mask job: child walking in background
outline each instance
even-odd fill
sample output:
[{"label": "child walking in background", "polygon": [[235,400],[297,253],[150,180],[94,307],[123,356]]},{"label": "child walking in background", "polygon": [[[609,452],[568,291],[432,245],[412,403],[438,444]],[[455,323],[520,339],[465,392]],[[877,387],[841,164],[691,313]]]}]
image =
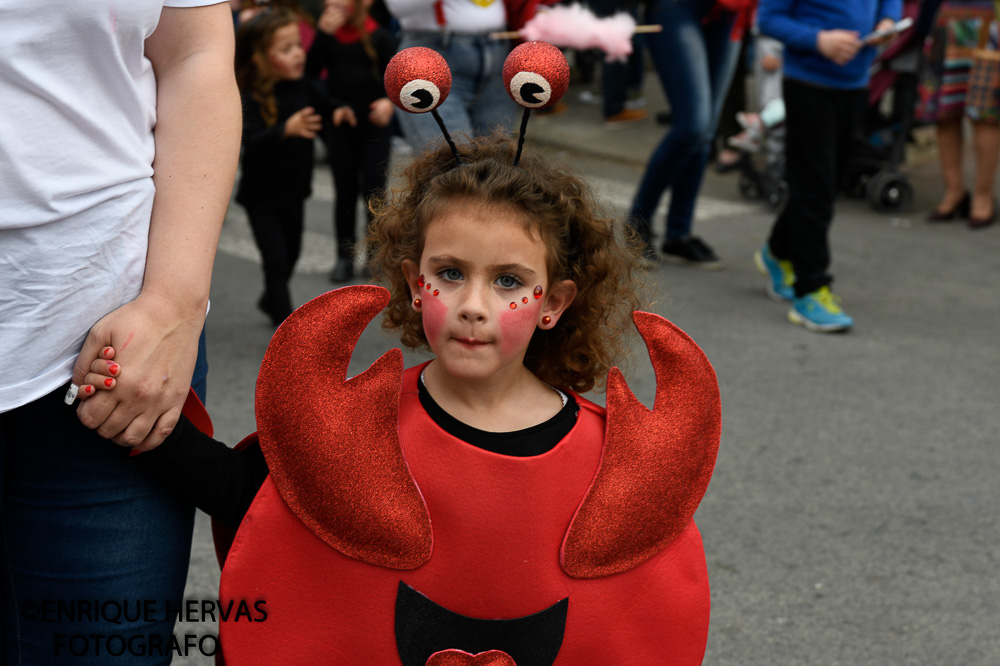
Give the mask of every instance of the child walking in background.
[{"label": "child walking in background", "polygon": [[[258,434],[241,453],[200,434],[185,419],[160,448],[133,457],[185,497],[240,528],[222,567],[221,602],[264,599],[267,622],[220,622],[221,643],[226,663],[235,666],[281,660],[298,663],[336,655],[338,662],[411,665],[467,663],[573,665],[701,664],[707,639],[709,592],[703,548],[692,516],[708,484],[720,435],[719,389],[708,361],[691,339],[656,314],[635,313],[658,378],[653,412],[636,402],[618,372],[608,368],[625,353],[629,316],[638,302],[634,270],[638,255],[622,224],[599,216],[585,182],[526,153],[515,166],[516,141],[499,134],[459,146],[461,165],[447,146],[419,155],[402,175],[402,186],[378,206],[370,238],[376,272],[390,289],[358,285],[330,292],[299,308],[274,335],[257,383]],[[383,327],[399,332],[405,346],[430,348],[435,358],[403,372],[399,350],[392,350],[363,373],[344,383],[353,346],[368,322],[384,310]],[[580,396],[608,373],[607,411]],[[104,380],[109,360],[96,359],[87,386]],[[288,372],[288,359],[303,360]]]},{"label": "child walking in background", "polygon": [[275,326],[280,324],[293,310],[288,284],[299,256],[303,229],[304,201],[310,195],[314,161],[314,139],[327,123],[352,125],[357,121],[350,107],[335,103],[319,85],[303,78],[306,57],[301,42],[298,15],[284,7],[262,11],[242,25],[237,33],[236,56],[236,74],[244,105],[244,125],[242,171],[236,199],[246,209],[256,242],[262,256],[265,288],[257,304]]},{"label": "child walking in background", "polygon": [[868,97],[869,69],[875,55],[875,41],[862,41],[871,31],[891,28],[901,15],[902,0],[847,0],[836,5],[825,0],[761,0],[758,13],[760,31],[784,43],[783,98],[787,113],[785,125],[786,169],[789,191],[788,202],[775,221],[765,245],[755,255],[755,262],[767,279],[767,293],[775,300],[790,302],[788,320],[816,332],[846,331],[853,326],[853,319],[845,313],[831,290],[829,230],[833,220],[835,197],[844,175],[854,131]]},{"label": "child walking in background", "polygon": [[335,185],[334,228],[337,245],[337,260],[329,279],[336,284],[353,279],[358,194],[364,198],[367,220],[371,221],[370,202],[384,191],[387,178],[392,133],[389,126],[395,108],[386,95],[383,82],[384,70],[395,51],[392,37],[367,14],[373,0],[327,0],[318,24],[319,30],[307,59],[307,75],[317,78],[325,68],[327,89],[331,95],[342,100],[352,108],[357,119],[357,124],[334,126],[328,132],[328,157]]}]

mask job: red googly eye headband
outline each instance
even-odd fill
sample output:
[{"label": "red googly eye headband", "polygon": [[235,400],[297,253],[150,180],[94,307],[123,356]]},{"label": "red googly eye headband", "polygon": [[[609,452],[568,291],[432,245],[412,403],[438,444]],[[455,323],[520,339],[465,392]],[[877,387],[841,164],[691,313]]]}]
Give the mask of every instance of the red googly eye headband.
[{"label": "red googly eye headband", "polygon": [[[568,88],[570,73],[569,66],[560,49],[547,42],[533,41],[524,43],[513,49],[506,59],[503,69],[503,84],[513,100],[524,109],[521,122],[516,155],[513,164],[519,163],[531,110],[551,107],[560,100]],[[434,50],[423,47],[412,47],[397,53],[388,64],[384,79],[387,95],[398,108],[411,113],[431,113],[438,124],[457,162],[462,163],[456,146],[436,109],[447,99],[451,86],[451,72],[444,58]]]}]

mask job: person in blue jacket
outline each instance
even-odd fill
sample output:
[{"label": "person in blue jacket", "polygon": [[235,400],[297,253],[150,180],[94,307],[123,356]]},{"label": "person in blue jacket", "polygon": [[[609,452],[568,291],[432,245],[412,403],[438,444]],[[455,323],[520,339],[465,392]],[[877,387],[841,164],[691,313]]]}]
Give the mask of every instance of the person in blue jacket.
[{"label": "person in blue jacket", "polygon": [[817,332],[846,331],[853,325],[853,319],[846,314],[831,291],[829,229],[833,218],[835,198],[845,169],[854,128],[867,99],[868,72],[875,55],[875,47],[887,38],[864,39],[872,32],[890,29],[902,14],[902,0],[760,0],[758,18],[760,31],[785,44],[783,91],[786,108],[786,156],[789,201],[774,223],[768,240],[755,257],[757,265],[768,279],[767,292],[773,299],[792,303],[787,317],[793,322]]}]

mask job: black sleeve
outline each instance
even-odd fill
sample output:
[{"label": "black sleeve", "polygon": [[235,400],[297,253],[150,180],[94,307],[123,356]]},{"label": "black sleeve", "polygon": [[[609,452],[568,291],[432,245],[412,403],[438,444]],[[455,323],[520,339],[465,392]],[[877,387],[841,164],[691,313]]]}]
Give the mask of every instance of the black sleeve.
[{"label": "black sleeve", "polygon": [[373,33],[373,41],[379,60],[379,75],[384,81],[385,71],[389,62],[396,53],[396,47],[393,38],[387,30],[380,28]]},{"label": "black sleeve", "polygon": [[134,456],[133,461],[144,468],[174,496],[181,501],[193,504],[211,516],[234,528],[238,526],[268,473],[268,468],[258,442],[254,442],[243,450],[238,451],[204,434],[182,416],[170,436],[158,448]]},{"label": "black sleeve", "polygon": [[323,84],[313,80],[306,80],[309,87],[309,94],[310,104],[316,109],[318,114],[321,115],[325,128],[331,121],[332,114],[335,109],[346,105],[345,103],[332,97]]},{"label": "black sleeve", "polygon": [[307,54],[305,70],[305,75],[309,78],[314,79],[318,79],[324,68],[329,69],[331,54],[331,48],[334,38],[317,27],[314,40]]},{"label": "black sleeve", "polygon": [[247,148],[259,151],[272,151],[277,150],[280,143],[284,138],[285,122],[279,122],[271,126],[266,124],[261,114],[259,104],[251,98],[245,97],[243,101],[244,112],[243,133],[243,145]]}]

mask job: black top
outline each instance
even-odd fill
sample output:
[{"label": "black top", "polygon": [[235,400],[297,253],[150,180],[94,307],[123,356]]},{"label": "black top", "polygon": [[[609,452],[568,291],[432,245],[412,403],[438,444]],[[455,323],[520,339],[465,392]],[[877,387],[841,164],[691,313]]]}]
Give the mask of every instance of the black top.
[{"label": "black top", "polygon": [[278,118],[276,124],[268,126],[262,117],[259,103],[247,94],[242,99],[244,112],[242,174],[237,193],[237,201],[243,205],[278,199],[278,201],[303,200],[311,194],[311,185],[314,163],[314,140],[298,137],[284,137],[285,123],[290,116],[308,106],[313,107],[323,120],[324,128],[331,125],[333,109],[340,104],[330,97],[320,84],[304,79],[277,82],[273,90],[277,105]]},{"label": "black top", "polygon": [[554,448],[572,429],[575,424],[579,407],[572,396],[568,396],[563,408],[551,418],[544,422],[525,429],[509,432],[493,432],[477,429],[462,422],[449,414],[436,403],[427,390],[421,376],[418,386],[418,393],[421,404],[432,420],[447,433],[469,444],[495,453],[517,457],[528,457],[542,454]]},{"label": "black top", "polygon": [[[174,430],[159,447],[134,457],[135,462],[145,468],[155,477],[179,500],[192,504],[229,526],[238,526],[268,473],[268,468],[258,441],[238,451],[204,434],[182,416]],[[543,423],[519,431],[499,433],[481,430],[464,424],[445,412],[428,393],[421,379],[418,393],[421,404],[433,421],[449,434],[474,446],[499,454],[520,457],[539,455],[552,449],[567,435],[576,423],[579,406],[571,395],[558,413]]]},{"label": "black top", "polygon": [[306,65],[306,77],[318,78],[323,69],[327,71],[326,85],[329,95],[352,107],[360,125],[368,123],[369,103],[386,96],[383,80],[388,61],[395,55],[395,46],[389,33],[382,28],[376,28],[369,34],[371,43],[377,55],[377,62],[373,62],[366,52],[360,39],[345,43],[334,36],[318,30],[308,54]]}]

